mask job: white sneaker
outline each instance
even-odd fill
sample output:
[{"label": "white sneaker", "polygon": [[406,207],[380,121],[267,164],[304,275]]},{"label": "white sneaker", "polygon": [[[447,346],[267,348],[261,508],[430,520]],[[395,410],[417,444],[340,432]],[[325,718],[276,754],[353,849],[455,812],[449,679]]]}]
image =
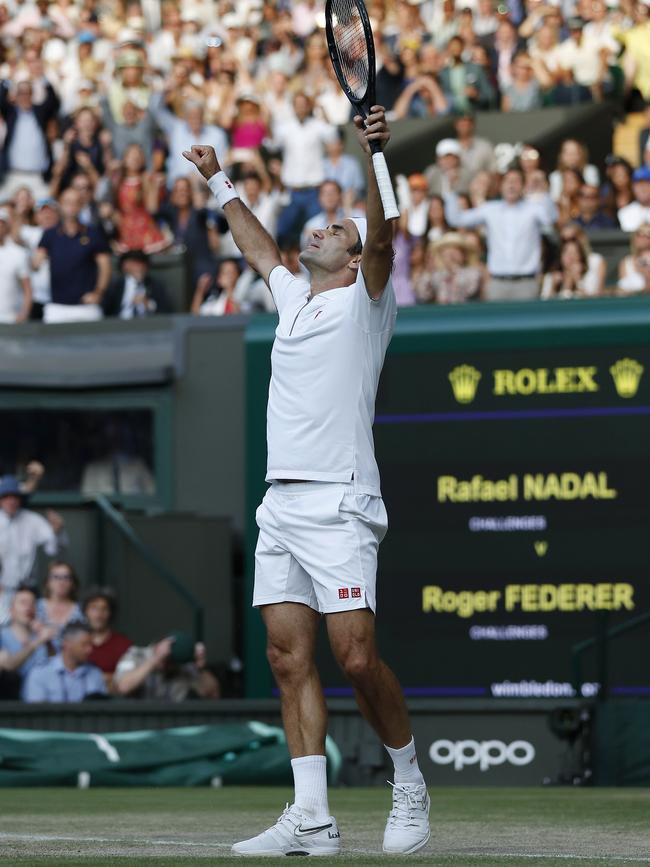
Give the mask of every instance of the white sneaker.
[{"label": "white sneaker", "polygon": [[393,788],[393,807],[388,817],[383,840],[383,851],[392,854],[410,854],[416,852],[428,842],[430,835],[429,817],[430,799],[425,784],[397,784],[389,783]]},{"label": "white sneaker", "polygon": [[340,851],[340,835],[336,821],[332,816],[320,823],[301,811],[299,807],[287,804],[285,810],[273,827],[250,839],[236,843],[232,847],[232,852],[237,855],[264,856],[301,856],[308,855],[319,856],[338,855]]}]

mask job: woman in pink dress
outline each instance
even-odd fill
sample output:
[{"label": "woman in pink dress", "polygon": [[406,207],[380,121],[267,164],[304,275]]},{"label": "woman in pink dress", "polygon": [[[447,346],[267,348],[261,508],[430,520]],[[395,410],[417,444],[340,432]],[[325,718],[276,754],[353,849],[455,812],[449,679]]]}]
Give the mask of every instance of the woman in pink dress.
[{"label": "woman in pink dress", "polygon": [[161,250],[169,243],[155,221],[153,215],[158,211],[164,187],[164,175],[146,172],[146,158],[141,146],[137,144],[131,144],[125,151],[117,178],[114,182],[114,192],[116,203],[116,215],[118,226],[118,234],[117,247],[119,252],[136,249],[151,253]]}]

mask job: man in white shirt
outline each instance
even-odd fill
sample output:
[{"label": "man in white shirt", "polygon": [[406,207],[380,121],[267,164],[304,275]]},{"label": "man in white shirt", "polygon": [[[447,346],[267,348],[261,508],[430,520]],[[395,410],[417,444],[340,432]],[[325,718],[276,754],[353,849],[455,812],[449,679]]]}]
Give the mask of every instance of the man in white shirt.
[{"label": "man in white shirt", "polygon": [[10,215],[6,209],[0,209],[0,323],[7,323],[24,322],[29,318],[32,302],[32,291],[29,274],[29,258],[27,250],[23,247],[16,244],[9,236]]},{"label": "man in white shirt", "polygon": [[0,623],[7,622],[11,602],[15,588],[19,585],[31,579],[38,551],[41,547],[50,559],[60,556],[67,543],[63,520],[57,513],[50,511],[47,519],[33,511],[23,508],[23,494],[15,477],[5,476],[0,479]]},{"label": "man in white shirt", "polygon": [[521,169],[508,169],[502,180],[500,200],[487,201],[475,208],[461,211],[456,194],[450,193],[445,196],[445,212],[449,224],[455,227],[473,228],[484,225],[487,239],[487,263],[490,276],[486,293],[487,300],[501,301],[518,300],[532,300],[539,297],[539,276],[541,268],[542,234],[551,228],[557,217],[555,206],[547,194],[535,199],[524,198],[524,177]]},{"label": "man in white shirt", "polygon": [[634,232],[642,225],[650,222],[650,166],[644,165],[634,171],[632,178],[633,184],[634,201],[619,209],[618,216],[620,228],[626,232]]},{"label": "man in white shirt", "polygon": [[326,707],[313,655],[320,618],[324,615],[334,656],[354,687],[361,711],[383,741],[395,765],[393,805],[384,834],[383,851],[398,855],[419,850],[429,840],[429,798],[418,764],[406,707],[397,679],[378,656],[374,635],[376,555],[387,526],[371,434],[377,385],[396,316],[396,302],[390,278],[393,226],[385,220],[370,156],[369,139],[385,144],[390,136],[382,107],[374,106],[365,125],[360,117],[355,118],[360,143],[368,159],[367,219],[349,218],[314,230],[300,258],[310,280],[299,278],[282,266],[278,246],[240,200],[209,147],[195,146],[184,155],[198,167],[218,200],[241,252],[270,287],[280,316],[271,357],[272,370],[267,415],[268,464],[266,480],[271,484],[256,515],[259,528],[253,605],[260,608],[268,633],[268,657],[280,691],[284,724],[295,783],[295,799],[272,828],[232,847],[240,855],[337,855],[340,850],[340,833],[328,807],[325,751]]},{"label": "man in white shirt", "polygon": [[186,103],[183,118],[177,116],[165,105],[165,94],[153,98],[152,111],[154,118],[168,139],[169,153],[166,165],[168,189],[171,189],[176,179],[187,175],[187,166],[181,153],[189,147],[192,141],[200,140],[213,147],[220,159],[224,159],[228,150],[228,142],[226,134],[220,126],[204,124],[204,109],[200,103]]},{"label": "man in white shirt", "polygon": [[303,93],[296,93],[293,102],[295,117],[281,125],[274,131],[275,142],[283,149],[282,180],[290,195],[289,203],[280,215],[278,223],[278,238],[281,244],[298,236],[302,225],[319,211],[318,195],[319,187],[325,177],[324,157],[326,143],[336,140],[336,128],[313,116],[311,98]]}]

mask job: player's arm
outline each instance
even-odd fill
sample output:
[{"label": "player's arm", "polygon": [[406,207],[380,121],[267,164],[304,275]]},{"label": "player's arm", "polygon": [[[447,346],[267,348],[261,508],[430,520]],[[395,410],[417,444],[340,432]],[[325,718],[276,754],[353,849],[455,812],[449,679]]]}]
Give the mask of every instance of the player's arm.
[{"label": "player's arm", "polygon": [[[277,266],[281,264],[280,252],[275,241],[258,220],[236,195],[222,205],[225,216],[235,242],[250,266],[256,270],[268,284],[269,273]],[[221,176],[209,185],[219,201],[221,188],[226,197],[232,193],[232,186],[223,173],[213,147],[205,145],[193,145],[190,151],[183,151],[184,157],[194,164],[206,180],[210,181],[221,172]]]},{"label": "player's arm", "polygon": [[381,106],[372,106],[365,123],[359,115],[354,118],[358,138],[361,146],[367,156],[368,166],[367,225],[367,236],[363,248],[361,263],[361,268],[369,296],[374,300],[380,299],[387,283],[391,271],[393,256],[393,223],[385,219],[383,207],[375,176],[369,141],[378,141],[384,148],[390,138],[390,132],[385,117],[385,109]]}]

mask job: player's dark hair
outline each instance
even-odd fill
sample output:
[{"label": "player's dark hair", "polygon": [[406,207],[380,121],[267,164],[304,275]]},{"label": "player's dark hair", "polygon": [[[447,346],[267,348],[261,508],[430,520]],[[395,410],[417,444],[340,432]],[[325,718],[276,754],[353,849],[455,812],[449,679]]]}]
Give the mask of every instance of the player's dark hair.
[{"label": "player's dark hair", "polygon": [[363,250],[363,244],[360,237],[359,237],[354,245],[353,245],[347,249],[348,254],[352,256],[356,256],[361,254]]},{"label": "player's dark hair", "polygon": [[34,585],[29,583],[21,583],[15,588],[14,595],[26,592],[32,594],[36,600],[38,597],[38,592]]}]

